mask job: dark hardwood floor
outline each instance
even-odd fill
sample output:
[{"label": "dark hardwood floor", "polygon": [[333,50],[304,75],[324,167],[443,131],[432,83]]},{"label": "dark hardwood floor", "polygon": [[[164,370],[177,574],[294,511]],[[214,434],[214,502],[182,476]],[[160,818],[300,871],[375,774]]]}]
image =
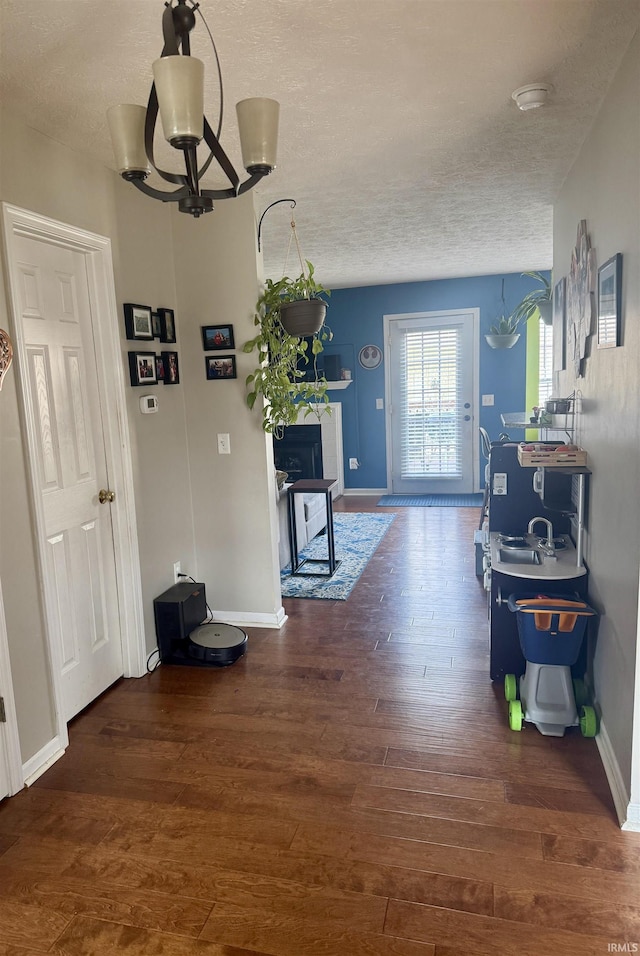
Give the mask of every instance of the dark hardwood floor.
[{"label": "dark hardwood floor", "polygon": [[[489,682],[486,596],[474,573],[473,537],[478,509],[402,508],[347,602],[287,600],[288,621],[281,631],[251,629],[247,656],[228,669],[162,667],[144,679],[120,681],[72,723],[70,749],[33,787],[0,806],[0,956],[124,954],[128,956],[461,956],[558,956],[601,956],[625,944],[640,944],[640,835],[620,832],[595,743],[570,730],[562,739],[544,737],[529,724],[520,735],[509,731],[503,691]],[[337,510],[376,510],[375,498],[338,501]]]}]

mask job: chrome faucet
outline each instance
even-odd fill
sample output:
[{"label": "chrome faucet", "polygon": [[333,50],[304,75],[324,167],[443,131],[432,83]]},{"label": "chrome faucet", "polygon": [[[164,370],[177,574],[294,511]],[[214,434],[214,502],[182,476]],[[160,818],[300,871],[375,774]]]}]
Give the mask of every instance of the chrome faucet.
[{"label": "chrome faucet", "polygon": [[528,524],[528,533],[532,534],[533,530],[537,523],[542,522],[546,525],[547,537],[540,539],[538,546],[547,556],[555,556],[554,536],[552,524],[547,518],[538,516],[531,519]]}]

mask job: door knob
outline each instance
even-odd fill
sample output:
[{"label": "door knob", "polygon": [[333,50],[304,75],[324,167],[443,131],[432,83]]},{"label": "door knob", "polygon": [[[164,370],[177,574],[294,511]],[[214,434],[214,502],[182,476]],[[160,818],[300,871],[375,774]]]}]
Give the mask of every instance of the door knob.
[{"label": "door knob", "polygon": [[103,504],[107,502],[113,502],[115,498],[115,492],[110,490],[102,489],[99,491],[98,498],[100,503]]},{"label": "door knob", "polygon": [[470,415],[466,415],[464,416],[463,417],[464,421],[469,421],[471,420],[471,416]]}]

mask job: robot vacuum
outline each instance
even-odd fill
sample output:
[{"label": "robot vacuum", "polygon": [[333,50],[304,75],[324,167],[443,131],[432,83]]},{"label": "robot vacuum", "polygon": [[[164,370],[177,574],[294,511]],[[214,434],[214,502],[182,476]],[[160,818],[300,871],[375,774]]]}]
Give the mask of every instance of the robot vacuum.
[{"label": "robot vacuum", "polygon": [[187,653],[190,658],[214,666],[229,666],[245,654],[249,636],[239,627],[223,623],[214,622],[199,626],[189,635]]}]

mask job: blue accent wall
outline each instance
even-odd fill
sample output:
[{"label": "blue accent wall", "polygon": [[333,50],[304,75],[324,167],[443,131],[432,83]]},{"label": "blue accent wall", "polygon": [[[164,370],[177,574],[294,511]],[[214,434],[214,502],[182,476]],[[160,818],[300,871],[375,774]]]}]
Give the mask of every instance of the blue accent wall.
[{"label": "blue accent wall", "polygon": [[[351,369],[353,382],[347,389],[329,391],[330,400],[343,403],[343,445],[345,468],[345,488],[386,488],[386,453],[385,410],[376,410],[376,399],[385,397],[385,362],[373,370],[360,367],[357,354],[363,346],[374,344],[384,352],[383,331],[383,315],[480,308],[479,383],[477,405],[480,418],[476,424],[486,428],[492,440],[496,440],[503,429],[500,420],[500,412],[524,411],[525,405],[526,327],[514,348],[507,350],[494,350],[487,345],[484,336],[502,313],[502,279],[505,279],[506,314],[510,313],[529,290],[538,287],[534,280],[514,274],[440,280],[424,282],[332,290],[326,322],[333,331],[333,341],[324,348],[327,354],[340,355],[340,366]],[[495,394],[494,407],[481,407],[481,394]],[[348,458],[357,458],[360,464],[359,470],[349,470]],[[484,462],[480,462],[480,472],[484,472]],[[511,437],[523,438],[522,433]]]}]

